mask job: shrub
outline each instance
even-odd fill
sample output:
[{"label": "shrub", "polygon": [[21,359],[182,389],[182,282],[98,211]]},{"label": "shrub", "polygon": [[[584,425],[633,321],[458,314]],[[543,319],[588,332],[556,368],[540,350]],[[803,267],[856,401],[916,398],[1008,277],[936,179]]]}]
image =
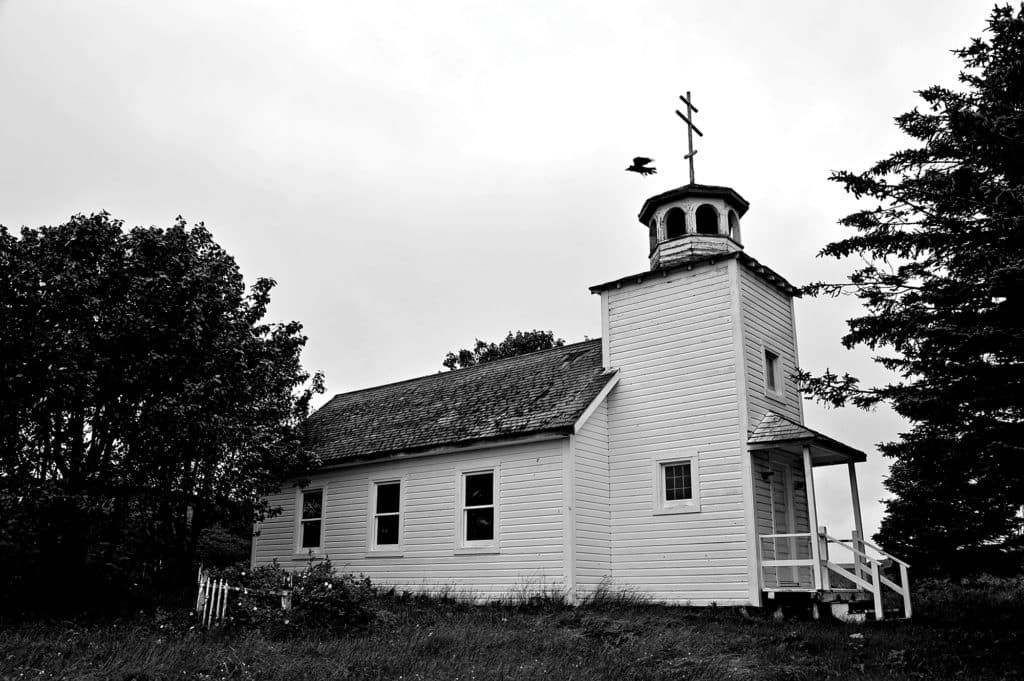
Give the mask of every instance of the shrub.
[{"label": "shrub", "polygon": [[[227,620],[230,627],[255,628],[271,635],[305,632],[339,633],[364,628],[370,620],[370,601],[376,592],[368,578],[336,573],[329,560],[315,562],[311,560],[301,572],[292,572],[275,563],[250,570],[240,566],[210,572],[213,579],[224,578],[230,585],[242,587],[244,591],[232,592],[228,602]],[[291,609],[283,609],[281,592],[291,590]]]}]

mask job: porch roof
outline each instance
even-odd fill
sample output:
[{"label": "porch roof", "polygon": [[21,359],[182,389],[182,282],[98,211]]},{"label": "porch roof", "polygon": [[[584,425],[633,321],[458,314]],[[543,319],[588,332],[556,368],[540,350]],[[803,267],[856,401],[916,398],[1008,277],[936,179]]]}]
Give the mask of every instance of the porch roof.
[{"label": "porch roof", "polygon": [[751,450],[772,449],[780,449],[800,453],[802,446],[807,445],[810,449],[812,465],[817,466],[866,461],[866,454],[861,451],[776,413],[768,411],[748,439],[748,445]]}]

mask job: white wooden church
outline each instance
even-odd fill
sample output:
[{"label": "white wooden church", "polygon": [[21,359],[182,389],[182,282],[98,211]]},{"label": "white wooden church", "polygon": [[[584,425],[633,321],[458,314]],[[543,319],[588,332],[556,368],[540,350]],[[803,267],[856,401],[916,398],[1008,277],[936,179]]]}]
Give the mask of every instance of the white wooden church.
[{"label": "white wooden church", "polygon": [[[650,237],[650,270],[591,287],[601,300],[602,338],[336,396],[309,418],[308,427],[323,464],[304,486],[287,486],[269,501],[284,511],[257,527],[251,562],[303,567],[310,557],[328,557],[339,570],[367,575],[376,583],[414,592],[444,592],[484,600],[555,590],[575,602],[598,589],[626,591],[669,604],[769,605],[782,592],[828,603],[863,598],[881,618],[883,586],[902,596],[904,615],[910,615],[906,566],[863,539],[855,466],[866,454],[803,425],[802,402],[792,376],[798,363],[793,310],[794,286],[743,251],[740,224],[749,204],[732,188],[691,184],[648,198],[638,216]],[[841,540],[818,530],[813,471],[838,464],[849,468],[856,534]]]}]

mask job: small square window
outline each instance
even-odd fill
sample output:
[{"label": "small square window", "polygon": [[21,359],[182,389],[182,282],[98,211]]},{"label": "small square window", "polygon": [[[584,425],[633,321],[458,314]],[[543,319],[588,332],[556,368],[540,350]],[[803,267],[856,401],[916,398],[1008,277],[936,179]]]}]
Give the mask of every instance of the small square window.
[{"label": "small square window", "polygon": [[692,498],[692,476],[691,465],[688,461],[683,463],[663,465],[663,469],[665,480],[665,502],[677,501],[688,500]]},{"label": "small square window", "polygon": [[654,510],[656,514],[679,513],[687,513],[700,511],[697,465],[697,456],[655,461],[655,487]]},{"label": "small square window", "polygon": [[323,489],[309,489],[301,492],[301,515],[299,525],[299,549],[304,550],[318,549],[322,546],[323,512]]},{"label": "small square window", "polygon": [[783,394],[782,387],[782,381],[781,362],[778,354],[766,349],[764,353],[765,387],[766,392],[779,397]]}]

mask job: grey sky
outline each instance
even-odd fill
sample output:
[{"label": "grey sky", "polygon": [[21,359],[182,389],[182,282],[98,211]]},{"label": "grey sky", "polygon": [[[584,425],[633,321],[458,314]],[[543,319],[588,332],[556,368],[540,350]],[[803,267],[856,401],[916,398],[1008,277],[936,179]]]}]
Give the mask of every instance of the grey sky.
[{"label": "grey sky", "polygon": [[[570,342],[600,335],[599,306],[588,286],[647,269],[646,232],[635,217],[645,197],[685,183],[685,130],[673,113],[677,94],[690,89],[698,108],[697,182],[732,186],[752,204],[742,226],[746,251],[797,284],[842,276],[851,266],[814,258],[820,247],[844,234],[835,221],[858,206],[827,178],[830,169],[859,170],[905,143],[891,118],[917,104],[913,91],[936,83],[954,84],[959,62],[948,52],[981,33],[991,4],[976,1],[626,2],[187,2],[0,0],[0,90],[4,101],[0,139],[0,225],[58,224],[74,213],[107,210],[129,224],[169,226],[176,215],[207,224],[251,280],[260,275],[277,279],[273,317],[302,320],[310,338],[304,363],[326,372],[331,394],[437,371],[446,351],[519,329],[551,329]],[[885,465],[873,445],[898,433],[899,421],[889,412],[826,411],[808,404],[807,423],[870,452],[860,473],[866,525],[877,529]],[[797,312],[801,362],[808,369],[836,368],[878,378],[866,352],[847,352],[838,344],[855,300],[799,300]],[[841,532],[851,525],[845,470],[817,474],[824,523]],[[655,157],[660,174],[645,179],[622,171],[635,154]]]}]

